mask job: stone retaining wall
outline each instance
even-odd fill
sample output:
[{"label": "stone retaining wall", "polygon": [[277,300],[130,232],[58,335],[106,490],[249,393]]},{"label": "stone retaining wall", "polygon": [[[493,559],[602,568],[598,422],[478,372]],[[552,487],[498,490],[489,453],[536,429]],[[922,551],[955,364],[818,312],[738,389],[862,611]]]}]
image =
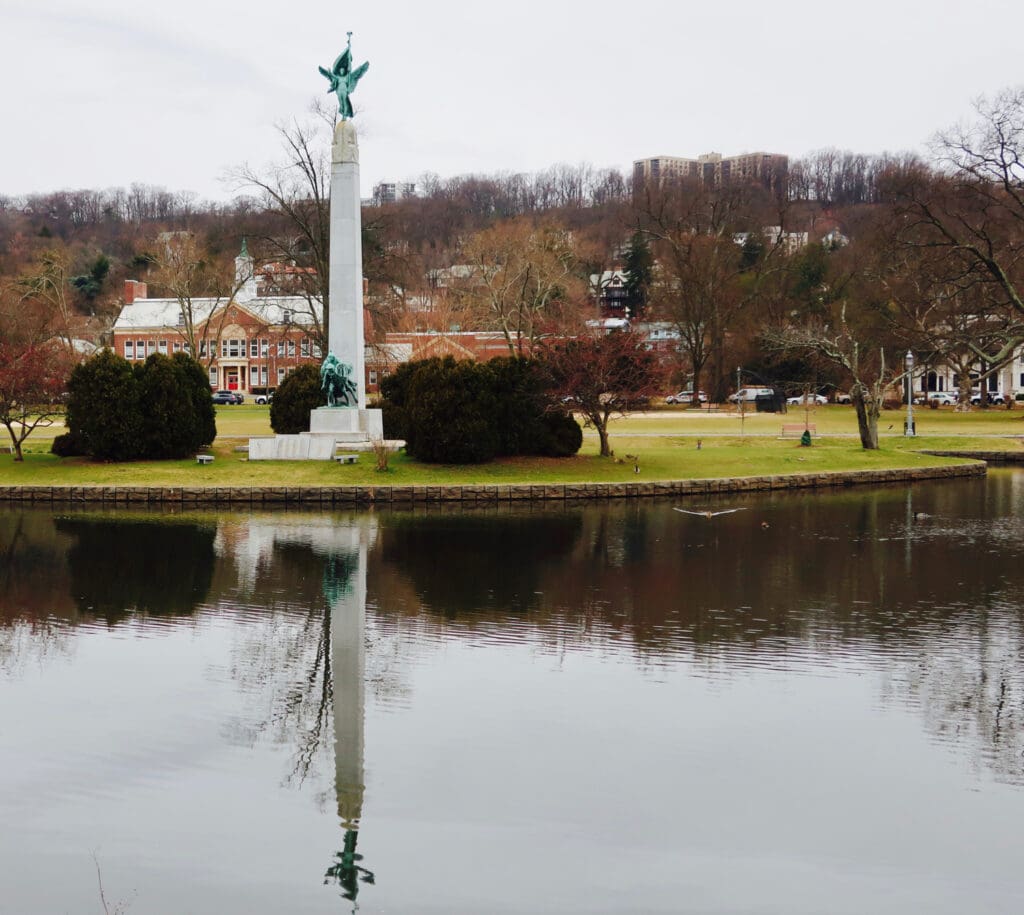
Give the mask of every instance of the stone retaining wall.
[{"label": "stone retaining wall", "polygon": [[528,485],[380,486],[213,488],[184,487],[42,486],[0,486],[0,502],[63,503],[100,503],[109,506],[239,504],[266,507],[289,505],[403,505],[421,503],[456,503],[475,504],[669,496],[684,497],[726,493],[818,488],[985,476],[986,464],[979,462],[941,467],[813,473],[771,476],[628,483],[580,483]]}]

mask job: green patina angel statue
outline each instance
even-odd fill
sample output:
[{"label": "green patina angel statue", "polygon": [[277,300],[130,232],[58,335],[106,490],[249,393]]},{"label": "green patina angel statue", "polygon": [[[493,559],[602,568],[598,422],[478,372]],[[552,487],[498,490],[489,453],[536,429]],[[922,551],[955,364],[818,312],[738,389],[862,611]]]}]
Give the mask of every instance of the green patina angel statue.
[{"label": "green patina angel statue", "polygon": [[365,62],[359,67],[352,71],[351,38],[352,32],[347,32],[348,42],[346,49],[336,60],[330,71],[322,67],[318,67],[320,73],[330,81],[330,87],[328,93],[333,92],[337,94],[339,105],[339,115],[343,120],[353,117],[353,110],[350,100],[350,95],[355,89],[357,84],[368,69],[369,62]]}]

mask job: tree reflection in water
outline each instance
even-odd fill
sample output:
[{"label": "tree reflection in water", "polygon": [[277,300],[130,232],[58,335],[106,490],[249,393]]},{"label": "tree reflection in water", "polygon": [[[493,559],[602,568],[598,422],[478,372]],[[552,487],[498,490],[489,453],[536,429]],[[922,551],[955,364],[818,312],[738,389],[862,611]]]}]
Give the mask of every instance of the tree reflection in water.
[{"label": "tree reflection in water", "polygon": [[422,608],[449,616],[470,613],[524,611],[540,605],[540,582],[550,570],[561,568],[565,556],[572,550],[580,535],[581,515],[578,510],[548,512],[469,512],[417,515],[393,512],[381,522],[378,552],[381,560],[412,582]]},{"label": "tree reflection in water", "polygon": [[165,517],[129,518],[70,515],[56,519],[55,530],[73,540],[67,555],[71,592],[81,612],[101,617],[111,626],[133,613],[189,615],[206,600],[212,582],[215,562],[214,542],[217,531],[216,524],[175,520]]}]

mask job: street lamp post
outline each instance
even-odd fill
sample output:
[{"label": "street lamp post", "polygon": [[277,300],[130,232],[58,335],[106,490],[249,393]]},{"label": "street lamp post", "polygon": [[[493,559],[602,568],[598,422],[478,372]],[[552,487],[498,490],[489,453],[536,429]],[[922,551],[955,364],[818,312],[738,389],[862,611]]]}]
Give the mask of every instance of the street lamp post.
[{"label": "street lamp post", "polygon": [[907,418],[905,424],[905,437],[916,437],[913,415],[913,375],[914,357],[912,352],[908,350],[905,357],[905,361],[907,373]]},{"label": "street lamp post", "polygon": [[741,384],[742,368],[738,366],[736,371],[737,377],[737,385],[736,398],[737,408],[740,414],[741,426],[741,439],[744,435],[745,415],[744,404],[741,391]]}]

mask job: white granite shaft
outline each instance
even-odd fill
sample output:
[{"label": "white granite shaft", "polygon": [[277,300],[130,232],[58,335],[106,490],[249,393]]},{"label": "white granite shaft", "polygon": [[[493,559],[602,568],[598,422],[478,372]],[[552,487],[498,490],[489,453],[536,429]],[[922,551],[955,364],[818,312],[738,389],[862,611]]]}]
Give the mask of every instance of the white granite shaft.
[{"label": "white granite shaft", "polygon": [[357,133],[351,120],[343,120],[336,125],[332,150],[330,214],[330,271],[328,348],[340,361],[352,366],[352,376],[358,391],[358,407],[363,410],[366,405],[361,232],[361,205]]}]

